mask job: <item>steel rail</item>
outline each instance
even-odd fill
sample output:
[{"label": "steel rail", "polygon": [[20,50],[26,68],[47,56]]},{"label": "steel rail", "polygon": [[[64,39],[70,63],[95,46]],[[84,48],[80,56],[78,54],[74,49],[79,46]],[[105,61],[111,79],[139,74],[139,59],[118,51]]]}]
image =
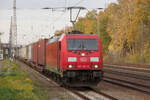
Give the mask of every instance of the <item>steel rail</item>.
[{"label": "steel rail", "polygon": [[[103,81],[109,83],[123,87],[124,87],[134,90],[144,93],[150,95],[150,88],[149,86],[147,86],[139,84],[126,81],[118,79],[106,77],[104,77]],[[145,90],[146,89],[142,89],[140,88],[145,88],[149,89],[149,91]],[[131,86],[132,85],[134,86]],[[139,85],[139,86],[138,87],[138,85]]]},{"label": "steel rail", "polygon": [[118,100],[118,99],[111,96],[107,94],[103,93],[96,89],[91,87],[88,88],[90,89],[96,93],[105,97],[111,100]]},{"label": "steel rail", "polygon": [[109,73],[123,76],[133,78],[140,79],[146,81],[150,81],[150,77],[148,76],[143,75],[133,74],[125,72],[116,71],[108,69],[103,69],[104,73]]}]

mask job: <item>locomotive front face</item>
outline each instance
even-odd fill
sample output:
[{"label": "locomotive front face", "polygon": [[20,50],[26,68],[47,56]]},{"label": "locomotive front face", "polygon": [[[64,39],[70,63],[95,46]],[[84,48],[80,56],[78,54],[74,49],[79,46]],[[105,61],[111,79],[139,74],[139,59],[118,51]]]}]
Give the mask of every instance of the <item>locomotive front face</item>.
[{"label": "locomotive front face", "polygon": [[64,77],[67,77],[71,82],[74,81],[73,83],[77,81],[85,84],[84,82],[88,83],[96,84],[101,80],[103,76],[102,67],[103,67],[102,60],[102,51],[101,42],[98,36],[94,35],[70,35],[66,37],[66,50],[65,54],[61,54],[64,55],[65,55],[65,62],[62,63],[65,63],[64,73]]},{"label": "locomotive front face", "polygon": [[95,37],[87,37],[89,36],[85,37],[81,36],[78,38],[74,38],[72,37],[67,39],[67,46],[68,54],[67,52],[68,59],[67,57],[68,66],[67,64],[68,69],[73,69],[86,70],[90,69],[91,70],[100,70],[102,67],[102,61],[101,50],[99,42],[99,39]]}]

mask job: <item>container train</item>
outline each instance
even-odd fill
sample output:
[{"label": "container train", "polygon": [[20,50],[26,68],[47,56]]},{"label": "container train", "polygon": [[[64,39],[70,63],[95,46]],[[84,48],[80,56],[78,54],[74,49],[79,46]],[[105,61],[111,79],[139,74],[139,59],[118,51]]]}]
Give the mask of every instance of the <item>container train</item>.
[{"label": "container train", "polygon": [[77,86],[83,86],[96,85],[101,81],[103,77],[103,73],[102,68],[103,68],[102,49],[102,43],[99,37],[99,36],[92,34],[82,34],[81,32],[73,31],[67,34],[63,34],[58,36],[55,36],[49,39],[42,39],[36,42],[31,44],[24,47],[19,48],[19,57],[17,58],[21,59],[30,64],[35,68],[44,73],[49,73],[58,81],[64,84],[64,85]]}]

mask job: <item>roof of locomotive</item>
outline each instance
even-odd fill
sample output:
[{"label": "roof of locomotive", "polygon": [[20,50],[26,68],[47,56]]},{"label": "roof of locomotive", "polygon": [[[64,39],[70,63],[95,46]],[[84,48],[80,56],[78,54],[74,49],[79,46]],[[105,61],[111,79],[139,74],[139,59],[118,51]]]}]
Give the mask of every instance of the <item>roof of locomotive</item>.
[{"label": "roof of locomotive", "polygon": [[61,41],[64,37],[65,36],[98,36],[92,33],[88,34],[85,34],[82,32],[74,30],[74,31],[62,34],[51,37],[48,41],[48,43],[52,43],[57,41]]},{"label": "roof of locomotive", "polygon": [[90,34],[86,34],[82,32],[75,30],[74,31],[68,32],[67,35],[89,35],[87,36],[96,35],[91,32]]}]

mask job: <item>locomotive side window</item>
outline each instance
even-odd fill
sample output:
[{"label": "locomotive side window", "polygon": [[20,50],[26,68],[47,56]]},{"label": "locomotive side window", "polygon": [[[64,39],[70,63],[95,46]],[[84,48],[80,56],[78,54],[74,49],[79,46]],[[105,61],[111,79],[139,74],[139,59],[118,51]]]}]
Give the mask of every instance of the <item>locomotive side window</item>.
[{"label": "locomotive side window", "polygon": [[68,50],[98,50],[98,40],[96,39],[67,39],[67,44]]}]

